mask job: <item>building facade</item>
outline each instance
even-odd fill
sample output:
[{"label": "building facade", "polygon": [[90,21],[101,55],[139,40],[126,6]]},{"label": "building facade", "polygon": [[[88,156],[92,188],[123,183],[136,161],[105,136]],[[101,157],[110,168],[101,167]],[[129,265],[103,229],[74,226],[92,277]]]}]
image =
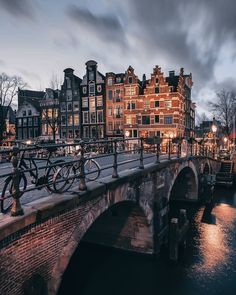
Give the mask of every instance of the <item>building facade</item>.
[{"label": "building facade", "polygon": [[106,74],[106,134],[108,138],[119,138],[124,136],[124,91],[125,93],[124,83],[125,73],[115,74],[111,72]]},{"label": "building facade", "polygon": [[100,73],[97,69],[97,62],[92,60],[86,62],[86,73],[83,77],[80,88],[81,98],[82,134],[81,138],[89,139],[93,138],[94,139],[104,138],[106,134],[106,101],[105,76]]},{"label": "building facade", "polygon": [[53,140],[55,143],[55,140],[59,139],[59,133],[61,124],[61,120],[59,102],[59,90],[55,90],[48,88],[46,88],[45,94],[43,98],[40,102],[41,120],[41,126],[42,130],[41,134],[41,138],[47,140]]},{"label": "building facade", "polygon": [[185,89],[185,78],[183,69],[181,69],[179,75],[175,75],[174,71],[169,72],[169,76],[166,78],[158,65],[153,70],[150,80],[146,80],[144,75],[142,83],[134,73],[133,67],[129,67],[126,72],[124,85],[125,89],[125,94],[124,98],[125,102],[125,108],[124,113],[125,117],[124,126],[124,130],[126,137],[151,137],[156,136],[164,138],[176,137],[183,138],[185,134],[185,104],[186,100]]},{"label": "building facade", "polygon": [[16,139],[20,141],[25,141],[30,139],[34,139],[38,138],[41,134],[41,116],[40,101],[45,97],[45,92],[41,91],[22,90],[18,89],[18,109],[16,115]]},{"label": "building facade", "polygon": [[74,74],[74,70],[70,68],[64,69],[64,81],[62,85],[59,98],[60,112],[59,117],[60,115],[60,137],[65,140],[71,140],[75,138],[81,138],[81,113],[80,106],[81,102],[80,95],[80,85],[82,80]]}]

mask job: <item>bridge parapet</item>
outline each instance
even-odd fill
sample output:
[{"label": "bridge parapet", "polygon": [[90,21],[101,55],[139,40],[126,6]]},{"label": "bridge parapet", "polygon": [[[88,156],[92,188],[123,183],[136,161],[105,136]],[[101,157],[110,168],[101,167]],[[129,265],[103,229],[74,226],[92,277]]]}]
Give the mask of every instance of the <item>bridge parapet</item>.
[{"label": "bridge parapet", "polygon": [[[157,164],[144,165],[144,169],[137,169],[127,170],[119,173],[119,178],[106,177],[87,183],[87,190],[83,191],[76,189],[70,194],[59,195],[53,194],[46,198],[23,205],[25,215],[14,217],[5,214],[0,217],[0,243],[1,261],[0,288],[2,295],[11,289],[11,294],[23,294],[23,284],[33,276],[38,274],[48,285],[49,294],[56,294],[64,272],[75,250],[83,238],[87,238],[91,242],[96,242],[96,235],[100,235],[100,242],[106,245],[137,252],[153,254],[159,252],[161,244],[165,242],[168,232],[168,204],[171,197],[172,187],[180,172],[184,169],[195,167],[196,176],[201,173],[202,165],[209,163],[213,167],[213,160],[200,157],[192,157],[167,160]],[[116,238],[112,237],[113,229],[115,230]],[[106,224],[110,226],[106,228]]]}]

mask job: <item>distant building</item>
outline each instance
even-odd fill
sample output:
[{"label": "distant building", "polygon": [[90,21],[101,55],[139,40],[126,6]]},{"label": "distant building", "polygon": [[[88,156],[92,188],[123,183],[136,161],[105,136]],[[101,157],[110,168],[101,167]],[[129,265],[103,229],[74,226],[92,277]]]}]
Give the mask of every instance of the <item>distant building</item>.
[{"label": "distant building", "polygon": [[80,106],[81,104],[80,89],[80,85],[82,80],[74,74],[74,70],[70,68],[64,69],[64,81],[61,87],[60,95],[59,99],[60,109],[60,134],[62,139],[70,140],[76,138],[81,138],[82,127],[81,124],[81,110]]},{"label": "distant building", "polygon": [[56,141],[54,140],[59,139],[59,135],[61,123],[61,121],[59,103],[59,90],[55,90],[48,88],[46,88],[45,94],[43,98],[40,102],[41,122],[42,131],[41,134],[42,139]]},{"label": "distant building", "polygon": [[16,139],[22,141],[30,139],[35,139],[41,135],[41,116],[40,101],[45,97],[45,92],[41,91],[23,90],[18,89],[18,109],[16,115]]},{"label": "distant building", "polygon": [[124,83],[125,73],[116,74],[111,72],[106,74],[106,133],[107,137],[112,138],[118,138],[124,136],[124,96],[125,92]]},{"label": "distant building", "polygon": [[106,97],[105,80],[105,76],[97,70],[97,62],[92,60],[86,62],[86,73],[83,77],[81,85],[81,103],[82,125],[82,138],[92,139],[90,138],[97,139],[104,138],[106,133]]},{"label": "distant building", "polygon": [[3,138],[1,144],[1,146],[9,146],[7,147],[14,145],[16,135],[15,124],[15,120],[16,114],[13,110],[11,106],[0,106],[2,113],[6,114],[4,125]]}]

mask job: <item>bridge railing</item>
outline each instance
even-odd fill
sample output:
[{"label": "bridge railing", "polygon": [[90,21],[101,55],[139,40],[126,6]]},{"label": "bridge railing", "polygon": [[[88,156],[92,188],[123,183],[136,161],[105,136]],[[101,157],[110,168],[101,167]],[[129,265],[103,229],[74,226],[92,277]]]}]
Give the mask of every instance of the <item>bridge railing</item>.
[{"label": "bridge railing", "polygon": [[[144,169],[144,164],[153,161],[158,164],[161,161],[190,156],[215,156],[205,147],[200,145],[195,142],[184,143],[180,140],[169,138],[130,138],[109,140],[85,141],[80,141],[67,144],[33,145],[23,148],[19,148],[15,147],[7,151],[0,151],[0,155],[5,154],[11,160],[12,166],[12,171],[4,173],[4,170],[9,170],[11,166],[0,167],[0,194],[1,212],[6,213],[10,211],[12,216],[23,214],[20,199],[24,196],[23,204],[37,197],[37,191],[41,189],[46,188],[49,193],[61,193],[66,191],[73,187],[75,179],[79,179],[79,190],[86,190],[88,181],[94,180],[101,176],[111,175],[114,178],[118,178],[121,170],[133,168]],[[33,190],[35,196],[27,194]],[[94,169],[88,169],[92,165]]]}]

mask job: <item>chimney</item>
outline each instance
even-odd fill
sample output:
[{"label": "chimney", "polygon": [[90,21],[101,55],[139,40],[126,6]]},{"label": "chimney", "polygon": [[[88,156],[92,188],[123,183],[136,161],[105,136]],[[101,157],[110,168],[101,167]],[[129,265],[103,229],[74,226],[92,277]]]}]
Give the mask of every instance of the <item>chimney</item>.
[{"label": "chimney", "polygon": [[173,70],[171,71],[169,71],[169,77],[174,77],[175,75],[175,71]]},{"label": "chimney", "polygon": [[146,83],[146,76],[147,75],[143,74],[142,83],[142,87],[145,87]]}]

